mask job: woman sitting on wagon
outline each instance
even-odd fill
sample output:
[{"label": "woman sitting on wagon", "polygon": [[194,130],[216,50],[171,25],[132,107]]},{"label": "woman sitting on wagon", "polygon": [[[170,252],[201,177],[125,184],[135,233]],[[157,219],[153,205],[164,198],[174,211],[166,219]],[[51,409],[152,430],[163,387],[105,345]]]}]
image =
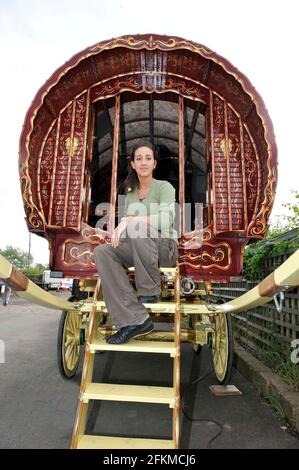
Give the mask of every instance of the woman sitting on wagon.
[{"label": "woman sitting on wagon", "polygon": [[[125,181],[125,191],[126,195],[125,214],[120,223],[111,234],[107,232],[101,236],[111,238],[111,244],[100,244],[93,251],[98,272],[101,278],[104,299],[113,322],[118,331],[106,340],[111,344],[122,344],[132,339],[149,333],[155,328],[143,303],[159,302],[161,287],[159,266],[168,267],[174,267],[178,258],[177,233],[174,228],[175,204],[175,189],[169,182],[153,179],[153,172],[157,165],[157,152],[151,144],[144,144],[135,148],[132,153],[129,172],[128,176]],[[138,294],[138,298],[135,294],[128,277],[127,268],[131,266],[135,266],[135,283]]]}]

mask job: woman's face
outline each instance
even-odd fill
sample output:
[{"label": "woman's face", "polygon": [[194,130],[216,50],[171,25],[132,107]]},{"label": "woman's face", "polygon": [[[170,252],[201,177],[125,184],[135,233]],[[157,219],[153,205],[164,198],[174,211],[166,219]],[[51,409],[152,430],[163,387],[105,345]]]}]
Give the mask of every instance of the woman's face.
[{"label": "woman's face", "polygon": [[154,155],[153,150],[145,146],[142,146],[135,150],[134,156],[134,160],[130,162],[132,166],[135,170],[138,176],[145,177],[150,176],[156,166],[156,160],[154,159]]}]

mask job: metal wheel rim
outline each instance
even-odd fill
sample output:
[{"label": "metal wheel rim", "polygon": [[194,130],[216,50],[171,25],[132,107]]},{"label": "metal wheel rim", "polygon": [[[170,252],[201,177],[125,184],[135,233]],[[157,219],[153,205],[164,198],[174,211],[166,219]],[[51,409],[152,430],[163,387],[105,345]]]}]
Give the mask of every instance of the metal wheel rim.
[{"label": "metal wheel rim", "polygon": [[64,325],[62,351],[62,356],[65,369],[71,372],[75,370],[78,364],[80,356],[80,345],[78,339],[80,332],[80,328],[81,320],[79,315],[75,312],[72,311],[67,313]]},{"label": "metal wheel rim", "polygon": [[228,363],[229,346],[228,343],[228,331],[227,322],[225,314],[220,314],[215,317],[215,327],[213,337],[213,342],[212,346],[214,367],[216,375],[219,381],[223,381],[226,374]]}]

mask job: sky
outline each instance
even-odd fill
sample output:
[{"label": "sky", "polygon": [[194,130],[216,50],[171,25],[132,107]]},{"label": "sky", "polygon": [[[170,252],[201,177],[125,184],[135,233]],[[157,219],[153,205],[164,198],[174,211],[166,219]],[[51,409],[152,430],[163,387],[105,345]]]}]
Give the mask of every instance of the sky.
[{"label": "sky", "polygon": [[[298,135],[299,94],[297,88],[299,73],[298,47],[299,41],[299,0],[253,0],[249,1],[235,0],[189,0],[185,2],[153,0],[146,2],[131,0],[58,0],[45,1],[25,0],[0,0],[1,105],[0,122],[1,147],[0,160],[0,213],[1,217],[0,248],[11,245],[28,251],[29,237],[25,221],[18,174],[18,152],[19,138],[26,112],[38,90],[56,69],[76,53],[98,42],[122,35],[152,33],[179,36],[204,45],[227,59],[248,78],[263,98],[274,126],[278,151],[278,185],[271,221],[275,221],[279,215],[287,213],[281,204],[293,201],[293,191],[299,189],[299,164],[298,147],[294,143]],[[31,235],[31,251],[35,263],[49,263],[48,242],[37,235]]]}]

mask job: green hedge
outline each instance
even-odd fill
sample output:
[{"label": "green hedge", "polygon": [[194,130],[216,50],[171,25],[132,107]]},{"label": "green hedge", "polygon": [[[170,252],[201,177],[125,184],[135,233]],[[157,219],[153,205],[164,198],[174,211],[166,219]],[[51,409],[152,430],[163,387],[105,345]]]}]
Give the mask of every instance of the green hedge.
[{"label": "green hedge", "polygon": [[243,275],[246,280],[258,280],[263,278],[272,272],[273,269],[268,269],[265,263],[266,259],[274,256],[278,256],[291,251],[293,252],[299,248],[299,235],[297,238],[290,240],[284,240],[271,242],[271,240],[258,242],[250,245],[245,249],[244,258],[244,268]]}]

